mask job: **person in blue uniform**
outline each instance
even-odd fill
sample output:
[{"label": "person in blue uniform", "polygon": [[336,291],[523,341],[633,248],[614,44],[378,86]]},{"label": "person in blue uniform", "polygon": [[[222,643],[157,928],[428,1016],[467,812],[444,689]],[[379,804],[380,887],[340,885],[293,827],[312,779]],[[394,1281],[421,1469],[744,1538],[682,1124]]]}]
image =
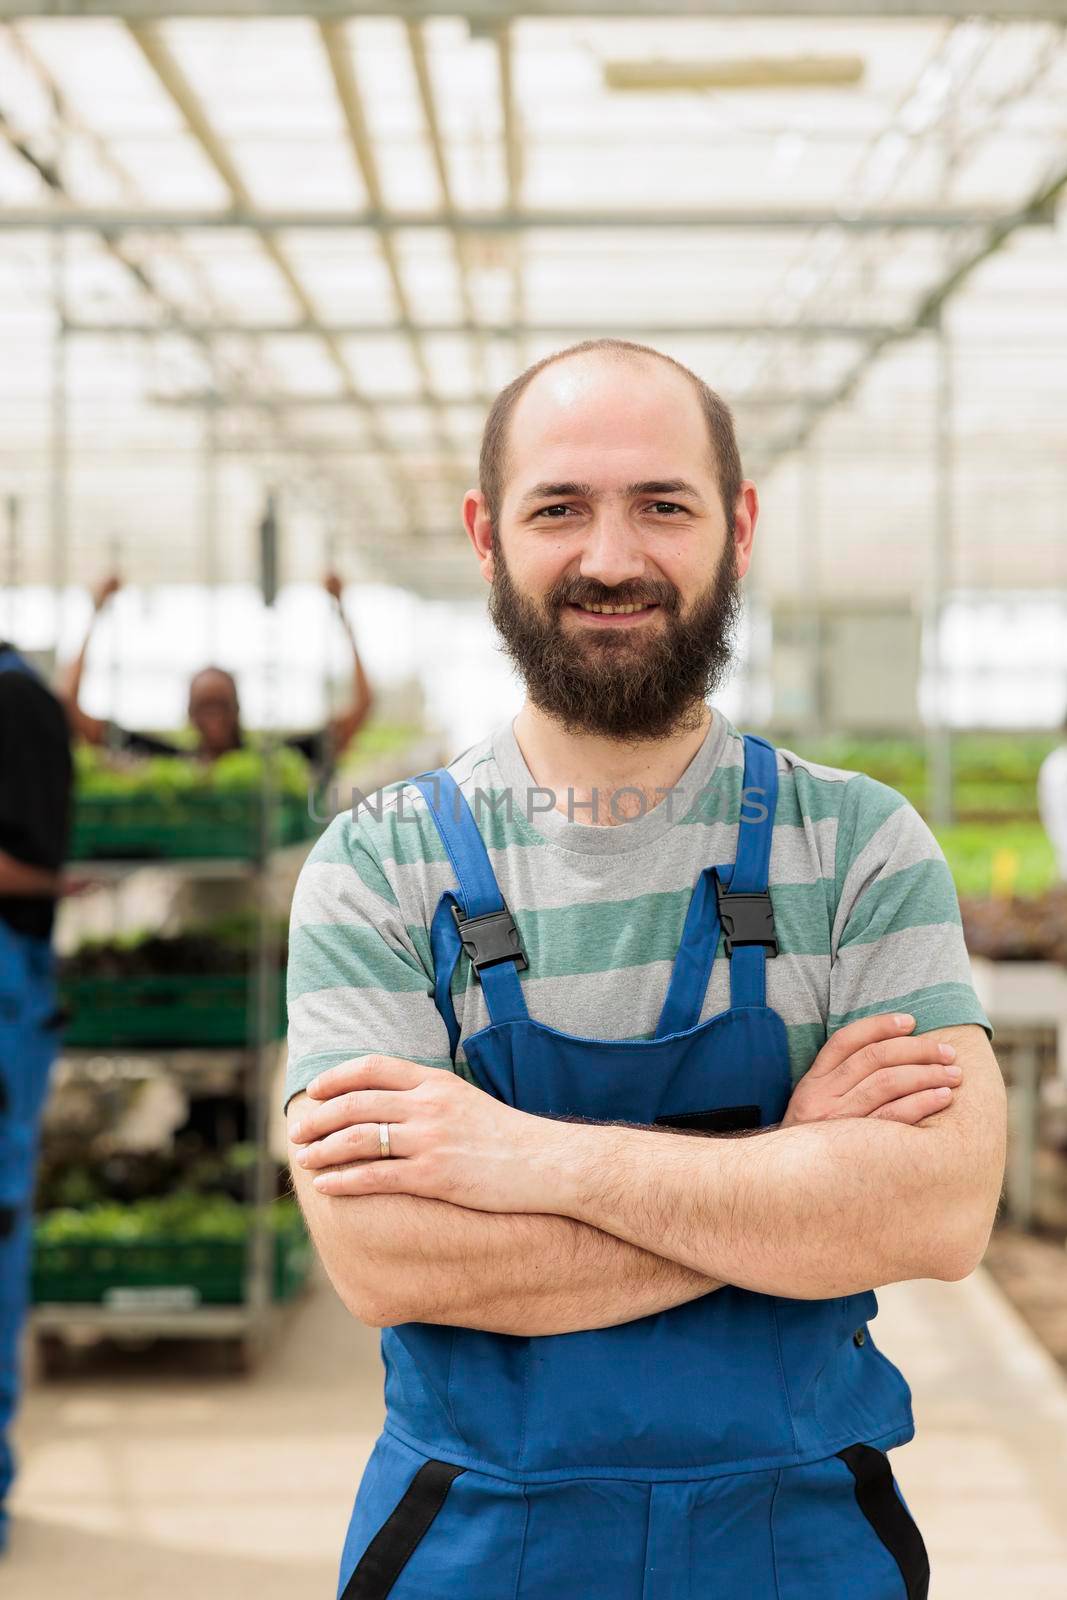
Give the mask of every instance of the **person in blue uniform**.
[{"label": "person in blue uniform", "polygon": [[0,640],[0,1549],[6,1548],[8,1525],[5,1503],[15,1470],[9,1432],[17,1401],[20,1333],[26,1310],[31,1243],[33,1191],[39,1122],[58,1039],[51,942],[56,901],[64,888],[62,869],[68,832],[71,780],[69,734],[62,706],[24,657],[12,646]]},{"label": "person in blue uniform", "polygon": [[338,1575],[344,1600],[926,1600],[930,1562],[886,1455],[914,1432],[907,1381],[870,1336],[878,1286],[911,1277],[962,1278],[980,1261],[995,1215],[1004,1163],[1006,1096],[969,974],[953,884],[933,835],[903,797],[864,775],[828,768],[734,728],[707,699],[722,678],[759,512],[755,485],[742,477],[729,411],[692,373],[654,351],[601,340],[537,364],[500,395],[486,423],[478,488],[465,499],[465,526],[527,696],[513,724],[331,825],[306,864],[294,902],[290,945],[288,1114],[294,1181],[331,1280],[355,1317],[382,1328],[387,1418],[359,1486]]}]

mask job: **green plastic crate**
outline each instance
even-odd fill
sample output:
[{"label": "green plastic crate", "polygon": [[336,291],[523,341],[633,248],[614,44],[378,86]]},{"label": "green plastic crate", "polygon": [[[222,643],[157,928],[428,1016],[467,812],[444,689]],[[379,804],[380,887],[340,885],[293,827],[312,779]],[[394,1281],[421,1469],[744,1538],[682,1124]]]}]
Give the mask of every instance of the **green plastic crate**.
[{"label": "green plastic crate", "polygon": [[[233,1238],[159,1239],[35,1242],[31,1284],[32,1300],[38,1304],[103,1304],[129,1290],[161,1290],[183,1295],[189,1305],[239,1305],[244,1299],[246,1244]],[[272,1294],[276,1301],[290,1300],[305,1282],[311,1261],[311,1245],[299,1214],[273,1230]]]},{"label": "green plastic crate", "polygon": [[[207,793],[181,792],[173,796],[141,795],[76,795],[69,858],[75,860],[257,859],[261,853],[261,796],[257,793]],[[282,794],[274,802],[269,845],[277,847],[311,838],[316,830],[303,797]]]},{"label": "green plastic crate", "polygon": [[[60,981],[60,999],[69,1019],[64,1031],[64,1043],[77,1047],[137,1046],[234,1047],[256,1040],[256,984],[247,976],[174,976],[145,978],[67,978]],[[287,1026],[284,977],[279,972],[274,979],[268,1034],[271,1039],[283,1036]]]}]

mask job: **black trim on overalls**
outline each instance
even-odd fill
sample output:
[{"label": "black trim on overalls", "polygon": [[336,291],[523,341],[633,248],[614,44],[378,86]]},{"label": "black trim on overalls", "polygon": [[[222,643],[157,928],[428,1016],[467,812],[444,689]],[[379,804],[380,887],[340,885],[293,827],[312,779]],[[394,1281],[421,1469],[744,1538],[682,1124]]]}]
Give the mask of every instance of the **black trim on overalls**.
[{"label": "black trim on overalls", "polygon": [[896,1562],[904,1580],[908,1600],[927,1600],[930,1575],[929,1559],[921,1533],[896,1491],[891,1466],[885,1453],[869,1445],[858,1443],[836,1453],[847,1466],[855,1479],[855,1495],[859,1508],[882,1543]]},{"label": "black trim on overalls", "polygon": [[419,1468],[393,1511],[374,1537],[354,1569],[342,1594],[341,1600],[386,1600],[400,1573],[443,1506],[452,1482],[466,1469],[430,1458]]}]

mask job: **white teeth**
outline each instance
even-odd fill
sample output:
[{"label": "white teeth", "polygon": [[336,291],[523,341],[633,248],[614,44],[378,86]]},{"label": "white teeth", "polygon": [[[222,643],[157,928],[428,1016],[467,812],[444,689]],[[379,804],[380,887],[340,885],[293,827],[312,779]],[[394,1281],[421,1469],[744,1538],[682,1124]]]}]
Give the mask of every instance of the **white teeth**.
[{"label": "white teeth", "polygon": [[583,605],[582,610],[602,614],[627,614],[646,609],[645,604],[631,604],[614,606],[604,605]]}]

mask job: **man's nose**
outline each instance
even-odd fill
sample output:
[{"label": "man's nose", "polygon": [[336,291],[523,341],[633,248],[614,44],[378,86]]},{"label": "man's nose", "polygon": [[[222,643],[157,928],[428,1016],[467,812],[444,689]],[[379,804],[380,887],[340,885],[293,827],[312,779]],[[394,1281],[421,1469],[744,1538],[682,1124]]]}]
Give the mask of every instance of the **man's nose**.
[{"label": "man's nose", "polygon": [[645,555],[639,539],[623,513],[605,508],[594,519],[581,554],[579,570],[582,576],[598,582],[606,587],[612,587],[641,578],[646,570]]}]

